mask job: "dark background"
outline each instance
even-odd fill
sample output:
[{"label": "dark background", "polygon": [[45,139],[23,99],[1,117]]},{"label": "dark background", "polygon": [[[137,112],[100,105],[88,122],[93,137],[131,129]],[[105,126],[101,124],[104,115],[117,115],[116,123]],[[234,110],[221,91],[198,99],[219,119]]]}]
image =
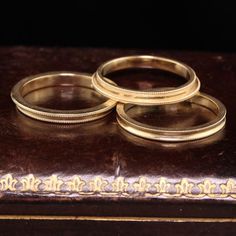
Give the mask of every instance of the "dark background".
[{"label": "dark background", "polygon": [[113,47],[146,48],[188,50],[223,51],[231,52],[236,51],[236,38],[235,34],[236,26],[236,6],[228,1],[122,1],[113,0],[111,1],[49,1],[46,3],[34,1],[22,2],[9,2],[1,6],[1,19],[0,23],[1,29],[0,45],[68,46],[89,47]]}]

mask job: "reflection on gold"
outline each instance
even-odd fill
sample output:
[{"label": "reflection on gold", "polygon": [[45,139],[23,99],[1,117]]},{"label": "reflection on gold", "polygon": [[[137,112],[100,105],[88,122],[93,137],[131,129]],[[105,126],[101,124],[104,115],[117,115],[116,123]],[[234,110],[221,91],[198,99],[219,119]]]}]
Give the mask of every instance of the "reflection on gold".
[{"label": "reflection on gold", "polygon": [[90,108],[104,103],[107,99],[98,93],[94,90],[90,88],[74,86],[54,86],[52,87],[44,88],[32,91],[25,96],[24,95],[24,99],[31,104],[46,108],[55,109],[65,110],[82,109]]},{"label": "reflection on gold", "polygon": [[115,126],[109,124],[112,118],[112,114],[109,115],[101,119],[87,123],[73,124],[59,124],[42,122],[31,118],[26,116],[17,110],[12,115],[12,119],[14,119],[14,123],[16,123],[18,129],[23,135],[32,136],[39,138],[39,137],[67,138],[71,139],[77,137],[84,135],[94,135],[98,134],[110,133],[115,131]]},{"label": "reflection on gold", "polygon": [[132,106],[126,111],[129,117],[144,124],[160,127],[176,128],[180,129],[184,129],[198,125],[202,125],[215,119],[216,115],[212,111],[206,107],[186,101],[180,103],[157,106]]},{"label": "reflection on gold", "polygon": [[219,142],[221,140],[222,140],[225,134],[224,130],[222,130],[209,137],[197,140],[182,142],[166,142],[156,141],[150,140],[136,136],[126,131],[120,127],[119,127],[118,131],[124,139],[138,146],[141,146],[149,148],[156,148],[161,149],[159,148],[167,149],[165,148],[172,149],[189,149],[198,147],[202,147]]}]

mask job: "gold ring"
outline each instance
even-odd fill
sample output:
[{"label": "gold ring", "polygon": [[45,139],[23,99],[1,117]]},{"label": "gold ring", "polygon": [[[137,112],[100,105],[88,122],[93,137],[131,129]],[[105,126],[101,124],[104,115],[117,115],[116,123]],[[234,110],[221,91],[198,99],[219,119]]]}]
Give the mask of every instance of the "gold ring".
[{"label": "gold ring", "polygon": [[[178,102],[186,100],[192,97],[199,91],[200,87],[200,82],[195,73],[193,69],[186,65],[182,63],[175,60],[160,57],[152,56],[130,56],[126,57],[123,57],[111,60],[104,63],[99,67],[93,76],[92,81],[93,85],[96,90],[103,95],[113,100],[118,101],[124,103],[129,103],[139,105],[154,105],[169,104]],[[154,68],[159,69],[173,73],[183,77],[187,80],[185,84],[175,88],[157,88],[149,90],[144,91],[127,89],[119,87],[106,78],[105,76],[110,73],[116,71],[131,68]]]},{"label": "gold ring", "polygon": [[[26,115],[32,118],[43,121],[57,123],[78,123],[91,121],[96,120],[105,116],[109,113],[116,104],[117,103],[107,98],[106,101],[96,106],[89,108],[74,110],[62,110],[52,109],[46,108],[29,103],[31,102],[26,101],[25,96],[30,93],[37,90],[51,87],[60,86],[82,87],[84,88],[91,89],[97,94],[97,92],[93,89],[91,81],[91,75],[87,74],[71,72],[50,72],[48,73],[40,74],[28,77],[18,82],[13,88],[11,92],[11,97],[13,101],[16,105],[19,110]],[[102,96],[100,94],[97,95]]]},{"label": "gold ring", "polygon": [[117,106],[117,120],[120,126],[130,133],[140,137],[154,140],[175,142],[182,141],[186,141],[195,140],[207,137],[214,134],[223,128],[225,124],[226,120],[226,109],[224,105],[220,101],[213,97],[200,92],[195,96],[187,101],[191,102],[190,103],[202,106],[208,109],[215,114],[215,118],[207,123],[191,127],[185,128],[166,128],[153,126],[144,124],[139,122],[127,115],[127,111],[135,105],[129,104],[123,104],[119,103]]}]

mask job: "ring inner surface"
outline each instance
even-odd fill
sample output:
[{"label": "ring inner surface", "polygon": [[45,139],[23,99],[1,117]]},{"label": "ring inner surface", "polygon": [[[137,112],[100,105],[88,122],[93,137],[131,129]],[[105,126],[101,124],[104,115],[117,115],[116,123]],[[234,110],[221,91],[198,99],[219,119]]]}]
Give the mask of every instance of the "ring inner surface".
[{"label": "ring inner surface", "polygon": [[177,87],[182,85],[186,82],[185,78],[176,74],[158,69],[148,68],[131,68],[129,69],[123,69],[118,71],[110,72],[110,73],[106,75],[106,77],[113,81],[120,87],[128,89],[144,91],[148,91],[152,89],[158,88],[158,90],[162,89],[166,89],[172,87]]},{"label": "ring inner surface", "polygon": [[217,115],[217,107],[210,101],[206,101],[210,104],[205,104],[201,101],[197,101],[191,100],[193,101],[186,101],[174,104],[157,106],[148,106],[126,105],[125,111],[129,117],[136,121],[149,126],[156,127],[167,128],[182,129],[194,127],[199,125],[203,125],[214,120]]},{"label": "ring inner surface", "polygon": [[21,93],[25,100],[27,102],[33,105],[39,106],[43,108],[63,110],[76,110],[89,108],[94,107],[103,103],[108,99],[101,95],[97,92],[91,87],[91,80],[87,75],[87,78],[85,77],[73,75],[74,76],[66,75],[47,75],[39,77],[28,82],[22,87]]},{"label": "ring inner surface", "polygon": [[119,60],[114,63],[113,61],[107,63],[104,67],[102,71],[102,73],[104,76],[111,72],[112,72],[125,69],[134,68],[145,68],[158,69],[170,72],[186,78],[188,80],[190,76],[189,71],[185,66],[180,63],[172,61],[167,61],[160,59],[154,58],[152,59],[134,58],[131,59]]}]

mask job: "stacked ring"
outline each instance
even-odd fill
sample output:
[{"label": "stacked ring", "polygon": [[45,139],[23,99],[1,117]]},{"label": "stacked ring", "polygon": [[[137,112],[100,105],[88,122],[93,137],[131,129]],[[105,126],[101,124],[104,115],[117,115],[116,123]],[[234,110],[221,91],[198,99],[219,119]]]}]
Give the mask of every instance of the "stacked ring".
[{"label": "stacked ring", "polygon": [[[26,115],[35,119],[48,122],[68,124],[73,123],[80,123],[99,119],[110,113],[112,109],[116,106],[118,124],[125,130],[137,136],[148,139],[154,140],[174,142],[181,141],[188,141],[200,139],[210,136],[221,130],[224,126],[226,121],[226,109],[220,101],[213,97],[203,93],[199,92],[200,86],[200,82],[193,69],[187,65],[178,61],[162,57],[137,55],[118,58],[108,61],[99,66],[96,72],[92,75],[80,73],[68,72],[51,72],[28,77],[18,82],[13,88],[11,93],[11,97],[19,110]],[[140,122],[132,118],[127,112],[135,106],[148,106],[172,104],[178,103],[183,101],[187,101],[193,104],[204,107],[211,111],[215,116],[212,120],[203,124],[182,128],[171,128],[148,125]],[[106,100],[95,106],[83,109],[71,110],[60,110],[43,107],[30,102],[26,98],[27,95],[37,90],[56,86],[66,86],[79,87],[91,89],[100,96],[106,97]],[[185,78],[186,82],[181,86],[173,88],[155,88],[147,90],[133,90],[120,87],[108,78],[109,73],[126,69],[135,69],[137,68],[147,68],[164,70],[178,75]]]},{"label": "stacked ring", "polygon": [[[32,118],[43,121],[57,123],[78,123],[96,120],[101,118],[107,115],[112,109],[116,104],[116,102],[108,99],[103,103],[93,107],[84,109],[72,110],[62,110],[52,109],[46,108],[29,103],[25,98],[26,95],[36,90],[50,87],[59,86],[74,86],[87,88],[92,90],[91,76],[88,74],[69,72],[52,72],[48,73],[40,74],[28,77],[18,82],[13,88],[11,93],[11,97],[14,102],[19,110],[26,115]],[[95,90],[92,91],[96,92]]]},{"label": "stacked ring", "polygon": [[[180,62],[171,59],[153,56],[129,56],[115,59],[106,62],[101,65],[93,76],[92,81],[95,89],[100,93],[109,98],[119,102],[117,106],[117,120],[119,125],[128,132],[140,137],[154,140],[174,142],[179,141],[189,141],[204,138],[214,134],[224,127],[226,120],[226,110],[223,104],[218,100],[208,95],[199,92],[200,86],[200,82],[192,68]],[[173,128],[155,127],[141,123],[128,116],[127,111],[135,105],[145,106],[171,104],[187,100],[190,102],[207,108],[215,114],[216,118],[207,123],[183,129]],[[111,81],[105,76],[112,72],[131,68],[152,68],[159,69],[173,73],[183,77],[187,80],[185,84],[176,88],[169,88],[155,89],[143,91],[132,90],[119,87],[111,83]]]},{"label": "stacked ring", "polygon": [[[194,96],[199,90],[200,86],[200,82],[195,73],[190,67],[180,62],[173,60],[165,58],[153,56],[129,56],[127,57],[123,57],[111,60],[102,64],[97,70],[93,77],[92,81],[95,89],[100,93],[109,98],[123,103],[130,103],[140,105],[153,105],[170,104],[180,102],[190,98]],[[129,68],[152,68],[159,69],[167,71],[174,73],[183,77],[187,80],[185,84],[176,88],[157,89],[158,88],[147,91],[134,90],[122,88],[116,85],[112,84],[110,80],[105,77],[108,73]]]},{"label": "stacked ring", "polygon": [[123,104],[119,103],[117,106],[117,120],[121,127],[127,131],[137,136],[149,139],[163,141],[188,141],[205,138],[217,132],[223,128],[225,124],[226,118],[226,110],[224,106],[220,101],[213,97],[203,93],[199,93],[188,101],[192,103],[192,104],[196,104],[207,108],[215,114],[215,118],[211,121],[202,125],[195,126],[188,128],[182,129],[174,128],[170,128],[156,127],[144,124],[139,122],[132,118],[127,115],[127,111],[135,105],[127,104]]}]

